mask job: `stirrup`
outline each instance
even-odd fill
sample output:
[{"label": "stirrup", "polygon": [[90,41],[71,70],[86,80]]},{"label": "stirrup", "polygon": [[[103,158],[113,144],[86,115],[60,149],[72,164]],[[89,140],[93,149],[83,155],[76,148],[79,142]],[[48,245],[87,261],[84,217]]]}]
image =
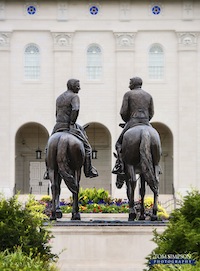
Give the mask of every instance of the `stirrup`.
[{"label": "stirrup", "polygon": [[43,176],[44,181],[45,180],[49,180],[49,175],[48,171],[46,171]]}]

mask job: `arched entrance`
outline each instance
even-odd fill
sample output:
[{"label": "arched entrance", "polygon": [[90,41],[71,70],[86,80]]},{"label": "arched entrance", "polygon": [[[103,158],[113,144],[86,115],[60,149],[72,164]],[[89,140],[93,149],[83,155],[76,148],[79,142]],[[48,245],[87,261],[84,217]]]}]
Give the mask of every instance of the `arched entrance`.
[{"label": "arched entrance", "polygon": [[96,187],[97,189],[99,188],[103,188],[111,193],[111,136],[109,130],[103,125],[99,123],[90,123],[88,128],[86,128],[86,132],[88,137],[88,139],[93,150],[94,151],[95,149],[97,155],[96,159],[92,159],[92,164],[97,168],[99,175],[98,177],[90,179],[91,178],[85,178],[84,173],[82,174],[80,186],[85,189],[86,188],[91,188]]},{"label": "arched entrance", "polygon": [[41,124],[37,123],[27,123],[18,130],[16,134],[15,144],[16,148],[15,153],[16,153],[15,166],[15,193],[26,194],[30,193],[37,194],[47,194],[48,185],[48,181],[43,180],[43,176],[45,169],[45,156],[44,152],[45,148],[49,135],[47,131]]},{"label": "arched entrance", "polygon": [[169,128],[165,125],[161,123],[158,123],[154,122],[156,123],[151,123],[153,127],[157,130],[160,136],[162,149],[162,155],[160,165],[162,170],[162,174],[160,175],[159,194],[174,194],[173,183],[173,136]]}]

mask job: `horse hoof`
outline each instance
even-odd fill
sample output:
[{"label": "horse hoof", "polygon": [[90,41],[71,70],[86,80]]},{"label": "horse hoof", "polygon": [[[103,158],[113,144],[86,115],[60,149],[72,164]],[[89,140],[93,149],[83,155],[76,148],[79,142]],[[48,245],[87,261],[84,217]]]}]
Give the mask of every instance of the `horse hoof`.
[{"label": "horse hoof", "polygon": [[158,219],[157,215],[152,215],[151,217],[151,221],[157,221]]},{"label": "horse hoof", "polygon": [[56,210],[56,218],[61,219],[62,217],[62,211],[60,210]]},{"label": "horse hoof", "polygon": [[129,216],[128,221],[134,221],[136,217],[136,214],[134,213],[130,213]]},{"label": "horse hoof", "polygon": [[71,219],[72,220],[81,220],[80,213],[73,213]]},{"label": "horse hoof", "polygon": [[140,215],[139,218],[139,220],[145,220],[145,216],[144,215]]}]

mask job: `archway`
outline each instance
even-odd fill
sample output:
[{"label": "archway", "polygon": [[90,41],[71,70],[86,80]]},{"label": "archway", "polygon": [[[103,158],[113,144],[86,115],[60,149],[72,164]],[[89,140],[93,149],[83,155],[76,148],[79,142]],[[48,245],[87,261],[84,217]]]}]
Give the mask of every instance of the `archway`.
[{"label": "archway", "polygon": [[160,174],[159,194],[174,194],[173,183],[173,136],[169,128],[165,125],[161,123],[158,123],[154,122],[156,123],[151,123],[153,127],[157,130],[160,136],[162,149],[162,155],[160,164],[162,172],[161,176]]},{"label": "archway", "polygon": [[85,129],[92,149],[96,151],[97,157],[96,159],[92,159],[92,164],[97,168],[99,175],[98,177],[92,179],[86,178],[85,178],[84,174],[82,174],[80,186],[85,189],[86,188],[91,188],[96,187],[97,189],[99,188],[103,188],[111,193],[111,136],[109,130],[103,125],[99,123],[89,123],[89,127]]},{"label": "archway", "polygon": [[[37,123],[28,123],[19,128],[16,134],[15,143],[16,148],[15,151],[16,155],[15,156],[15,193],[20,192],[20,194],[26,194],[30,193],[37,194],[47,194],[48,185],[48,181],[43,180],[43,176],[45,169],[45,156],[44,152],[45,148],[49,135],[47,131],[41,124]],[[39,156],[41,152],[41,157]]]}]

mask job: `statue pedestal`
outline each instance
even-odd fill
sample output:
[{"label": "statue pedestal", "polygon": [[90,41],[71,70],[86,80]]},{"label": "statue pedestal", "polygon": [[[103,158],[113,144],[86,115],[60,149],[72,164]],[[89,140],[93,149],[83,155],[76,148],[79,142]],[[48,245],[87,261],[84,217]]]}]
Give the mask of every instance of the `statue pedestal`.
[{"label": "statue pedestal", "polygon": [[[145,266],[145,257],[155,248],[155,244],[151,240],[153,236],[152,231],[156,228],[159,233],[163,232],[166,226],[166,222],[150,222],[146,221],[142,222],[137,221],[133,222],[128,222],[127,220],[128,214],[122,214],[122,220],[119,221],[120,214],[116,214],[119,219],[114,221],[110,214],[106,214],[108,219],[106,220],[104,214],[102,219],[97,219],[96,214],[84,218],[82,213],[82,221],[72,221],[66,216],[55,223],[52,229],[52,232],[55,238],[52,241],[53,252],[58,254],[62,252],[59,256],[59,262],[58,264],[61,271],[125,271],[142,271]],[[126,221],[124,219],[126,215]]]}]

